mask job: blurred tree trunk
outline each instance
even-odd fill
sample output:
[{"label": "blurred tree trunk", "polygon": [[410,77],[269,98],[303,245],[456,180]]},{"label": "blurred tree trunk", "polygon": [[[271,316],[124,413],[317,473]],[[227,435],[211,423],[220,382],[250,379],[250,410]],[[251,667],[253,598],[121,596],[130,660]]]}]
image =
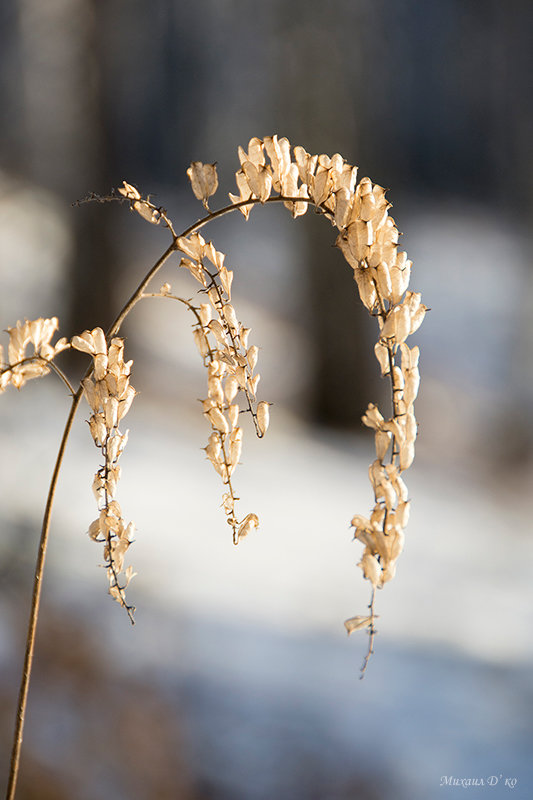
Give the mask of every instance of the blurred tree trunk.
[{"label": "blurred tree trunk", "polygon": [[[354,109],[362,116],[365,108],[358,100],[363,70],[358,68],[359,33],[362,29],[360,10],[356,7],[344,7],[353,61],[349,65],[341,58],[347,43],[337,23],[333,22],[327,4],[314,6],[312,19],[306,15],[306,2],[284,3],[277,4],[280,47],[278,62],[280,73],[278,83],[284,94],[278,98],[281,119],[285,116],[294,121],[291,131],[280,130],[280,134],[289,136],[292,145],[300,144],[312,153],[326,152],[330,156],[337,150],[349,162],[357,164],[359,159],[360,128]],[[379,379],[379,369],[372,354],[378,328],[361,303],[351,271],[340,253],[333,246],[337,232],[321,219],[317,221],[311,211],[301,220],[305,228],[307,275],[308,334],[314,359],[314,373],[310,400],[312,416],[318,423],[341,428],[359,428],[361,415],[370,401],[379,402],[385,390]]]},{"label": "blurred tree trunk", "polygon": [[[23,171],[26,178],[60,195],[66,204],[70,204],[93,190],[105,191],[109,188],[108,149],[109,133],[106,129],[102,73],[105,63],[101,42],[103,4],[94,0],[18,0],[18,30],[24,115],[20,151],[24,154]],[[106,214],[95,206],[72,210],[71,223],[74,236],[74,248],[66,281],[69,291],[67,302],[67,320],[63,320],[62,329],[66,333],[97,325],[107,326],[111,320],[113,301],[113,280],[117,271],[116,256],[112,249]]]}]

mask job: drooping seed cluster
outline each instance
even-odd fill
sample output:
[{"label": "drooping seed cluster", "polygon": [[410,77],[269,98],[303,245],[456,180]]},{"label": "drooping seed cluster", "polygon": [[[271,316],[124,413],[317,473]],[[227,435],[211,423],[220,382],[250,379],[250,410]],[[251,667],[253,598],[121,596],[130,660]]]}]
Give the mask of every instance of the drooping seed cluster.
[{"label": "drooping seed cluster", "polygon": [[124,568],[125,555],[132,541],[135,528],[133,522],[125,523],[119,503],[115,497],[121,470],[119,460],[127,442],[128,431],[122,434],[118,426],[127,413],[136,394],[135,390],[130,383],[131,361],[124,362],[124,340],[117,337],[112,339],[108,348],[105,335],[101,327],[72,338],[71,343],[74,348],[93,356],[93,370],[82,382],[84,394],[91,409],[89,427],[94,443],[102,451],[103,463],[95,474],[92,486],[99,509],[99,516],[89,526],[89,535],[93,540],[104,544],[104,558],[109,584],[109,593],[119,604],[125,608],[132,619],[134,608],[126,603],[125,590],[134,574],[131,566]]},{"label": "drooping seed cluster", "polygon": [[225,255],[216,250],[211,242],[206,242],[199,233],[177,239],[177,246],[186,257],[181,260],[180,266],[188,270],[202,286],[201,292],[208,302],[201,303],[199,308],[189,307],[195,312],[196,322],[193,329],[194,340],[207,369],[207,398],[202,401],[204,415],[211,425],[211,432],[205,449],[207,457],[221,477],[226,488],[222,505],[232,530],[235,544],[259,526],[257,514],[249,513],[240,521],[235,514],[236,497],[231,478],[241,456],[243,437],[243,429],[240,423],[241,408],[236,400],[239,393],[243,394],[246,408],[242,410],[250,413],[258,436],[262,437],[266,432],[269,422],[269,405],[266,401],[256,402],[256,395],[260,374],[255,372],[258,356],[258,347],[248,343],[250,329],[244,327],[239,321],[231,300],[233,272],[224,265]]},{"label": "drooping seed cluster", "polygon": [[[58,327],[58,319],[54,317],[49,319],[40,318],[31,321],[17,322],[15,327],[9,327],[7,331],[9,335],[8,354],[8,360],[4,363],[4,350],[0,345],[0,392],[4,391],[10,385],[19,390],[28,380],[44,376],[50,372],[50,364],[56,355],[70,346],[65,338],[58,340],[55,345],[50,344],[51,339]],[[30,344],[33,348],[33,353],[26,353],[27,349]]]},{"label": "drooping seed cluster", "polygon": [[[410,503],[406,486],[401,475],[412,463],[417,429],[414,407],[419,385],[419,347],[408,347],[405,340],[422,324],[427,308],[421,302],[420,294],[408,290],[412,262],[398,248],[399,232],[388,212],[391,205],[385,197],[386,191],[366,177],[357,184],[357,168],[349,164],[339,155],[310,155],[301,147],[291,147],[287,138],[272,137],[250,139],[247,151],[239,147],[240,170],[235,174],[239,195],[229,195],[247,219],[254,204],[280,199],[295,217],[304,214],[310,204],[329,219],[339,232],[336,243],[353,271],[361,300],[370,313],[378,319],[379,335],[374,351],[382,373],[390,378],[392,389],[392,406],[390,415],[386,418],[374,404],[370,404],[363,418],[363,423],[375,431],[376,457],[369,470],[375,501],[370,517],[355,515],[352,520],[356,538],[366,546],[359,565],[375,590],[394,577],[397,559],[402,550]],[[196,179],[195,194],[207,204],[208,193],[213,194],[212,165],[205,165],[206,174],[202,176],[202,164],[195,161],[194,172]],[[370,615],[353,617],[345,623],[348,632],[365,627],[373,628],[374,615],[372,602]],[[395,363],[399,352],[402,363]]]}]

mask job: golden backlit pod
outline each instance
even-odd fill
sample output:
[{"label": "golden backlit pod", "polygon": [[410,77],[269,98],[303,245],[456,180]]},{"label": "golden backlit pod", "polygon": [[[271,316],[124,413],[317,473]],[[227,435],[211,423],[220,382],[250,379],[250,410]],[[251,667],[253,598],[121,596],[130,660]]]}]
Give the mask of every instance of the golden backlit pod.
[{"label": "golden backlit pod", "polygon": [[215,164],[203,164],[201,161],[192,162],[186,173],[190,180],[193,191],[197,199],[201,200],[205,208],[208,209],[208,200],[216,191],[218,187],[218,178]]}]

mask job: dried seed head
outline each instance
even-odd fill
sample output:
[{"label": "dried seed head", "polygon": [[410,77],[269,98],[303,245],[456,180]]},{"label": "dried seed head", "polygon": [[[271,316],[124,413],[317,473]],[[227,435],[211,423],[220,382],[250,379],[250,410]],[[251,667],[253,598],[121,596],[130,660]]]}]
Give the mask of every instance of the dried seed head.
[{"label": "dried seed head", "polygon": [[216,164],[206,164],[198,161],[192,162],[186,173],[190,180],[193,191],[197,199],[201,200],[205,208],[208,209],[208,200],[216,191],[218,187],[218,178],[216,168]]},{"label": "dried seed head", "polygon": [[269,421],[270,417],[269,408],[270,404],[266,401],[262,401],[258,403],[256,414],[257,420],[257,424],[261,435],[265,434],[269,426]]}]

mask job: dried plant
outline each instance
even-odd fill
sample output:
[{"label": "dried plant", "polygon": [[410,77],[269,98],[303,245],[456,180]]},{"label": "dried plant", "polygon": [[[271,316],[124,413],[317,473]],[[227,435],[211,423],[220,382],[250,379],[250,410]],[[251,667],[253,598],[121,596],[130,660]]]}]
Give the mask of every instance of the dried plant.
[{"label": "dried plant", "polygon": [[[193,337],[207,372],[207,395],[201,405],[210,430],[204,452],[225,485],[221,503],[235,544],[259,527],[256,513],[237,514],[233,477],[241,456],[243,438],[242,415],[248,412],[258,437],[265,435],[269,424],[269,402],[258,399],[257,346],[249,343],[250,330],[241,324],[232,300],[233,271],[225,266],[225,256],[199,233],[213,219],[238,209],[247,219],[254,206],[281,201],[295,218],[312,208],[338,230],[336,243],[352,270],[362,303],[379,324],[375,352],[382,374],[390,380],[392,397],[390,414],[384,414],[371,402],[362,418],[364,424],[375,432],[376,458],[368,469],[375,500],[370,516],[353,516],[354,538],[365,546],[359,565],[372,586],[368,613],[352,617],[344,623],[348,633],[362,628],[369,633],[369,644],[362,668],[363,676],[373,649],[375,630],[374,592],[394,577],[408,519],[410,502],[402,475],[413,462],[417,427],[413,405],[419,389],[419,348],[406,345],[407,338],[420,326],[427,310],[419,294],[408,290],[412,262],[398,248],[399,235],[383,188],[364,178],[357,183],[357,170],[338,155],[310,155],[300,146],[291,149],[288,139],[274,136],[250,140],[247,151],[239,147],[240,169],[236,172],[237,195],[229,194],[231,204],[212,212],[208,204],[218,187],[216,165],[193,162],[187,172],[194,193],[209,213],[178,235],[165,209],[156,206],[128,182],[108,196],[91,195],[83,201],[123,202],[151,224],[166,226],[172,236],[170,245],[142,280],[106,334],[100,327],[50,344],[59,323],[56,318],[27,321],[7,330],[10,337],[6,362],[0,349],[0,392],[11,386],[20,389],[27,380],[55,371],[72,393],[72,401],[49,490],[40,541],[12,758],[8,798],[14,798],[39,605],[40,593],[53,501],[66,443],[83,395],[90,406],[89,429],[102,458],[92,483],[99,514],[89,527],[89,537],[102,544],[110,594],[127,612],[132,622],[134,609],[126,600],[126,588],[135,573],[123,563],[133,537],[134,524],[125,522],[116,494],[120,473],[119,459],[129,435],[118,430],[137,393],[130,382],[132,361],[124,361],[124,341],[117,335],[130,311],[142,298],[159,297],[182,303],[194,316]],[[198,302],[176,296],[168,282],[155,289],[153,283],[162,265],[179,253],[179,267],[188,271],[198,285]],[[54,360],[67,347],[89,354],[91,361],[77,389],[73,388]]]}]

